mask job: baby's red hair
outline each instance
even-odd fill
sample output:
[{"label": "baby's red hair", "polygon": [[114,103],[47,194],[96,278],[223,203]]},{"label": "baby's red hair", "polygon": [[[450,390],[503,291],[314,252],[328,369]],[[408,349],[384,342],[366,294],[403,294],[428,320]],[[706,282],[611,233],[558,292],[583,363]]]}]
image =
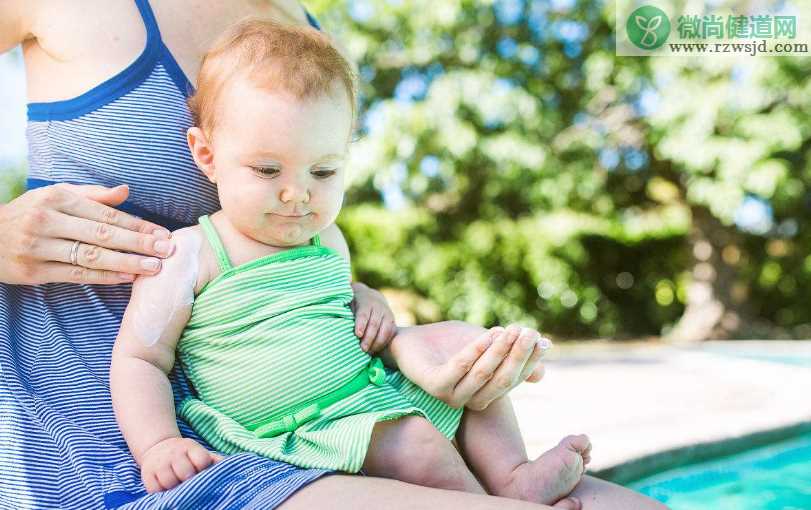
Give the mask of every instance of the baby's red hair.
[{"label": "baby's red hair", "polygon": [[257,87],[267,90],[282,90],[299,99],[308,99],[331,93],[338,82],[345,90],[355,118],[355,74],[351,66],[333,45],[325,34],[311,27],[283,25],[274,22],[254,19],[248,19],[234,25],[219,37],[204,57],[198,77],[196,92],[188,100],[194,123],[211,138],[218,119],[218,100],[227,82],[236,76],[242,75]]}]

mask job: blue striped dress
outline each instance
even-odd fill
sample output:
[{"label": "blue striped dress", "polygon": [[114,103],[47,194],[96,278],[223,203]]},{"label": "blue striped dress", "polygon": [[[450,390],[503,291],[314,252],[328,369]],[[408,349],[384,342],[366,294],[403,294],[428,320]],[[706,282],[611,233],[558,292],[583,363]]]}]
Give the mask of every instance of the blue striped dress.
[{"label": "blue striped dress", "polygon": [[[0,284],[0,509],[112,509],[204,508],[231,509],[274,508],[296,490],[329,471],[301,469],[247,453],[230,456],[168,492],[146,495],[139,471],[116,424],[110,398],[108,378],[112,347],[131,291],[131,285],[100,286],[57,283],[35,286]],[[186,147],[185,132],[192,122],[185,101],[191,86],[160,37],[158,27],[147,0],[135,0],[148,32],[144,51],[127,69],[71,101],[28,104],[29,189],[60,182],[113,186],[124,183],[130,184],[130,198],[120,208],[173,230],[196,222],[198,217],[220,209],[215,189],[195,166]],[[190,386],[179,369],[171,377],[177,403],[190,395]],[[186,423],[178,422],[182,434],[200,440]]]}]

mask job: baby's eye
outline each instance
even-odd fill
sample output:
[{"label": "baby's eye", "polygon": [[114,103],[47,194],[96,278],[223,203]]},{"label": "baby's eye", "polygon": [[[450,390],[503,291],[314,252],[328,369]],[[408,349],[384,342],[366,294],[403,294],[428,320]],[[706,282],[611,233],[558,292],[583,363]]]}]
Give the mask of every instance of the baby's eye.
[{"label": "baby's eye", "polygon": [[321,179],[325,179],[334,175],[336,171],[332,169],[318,168],[311,171],[311,174]]},{"label": "baby's eye", "polygon": [[279,169],[275,167],[251,167],[256,173],[263,177],[273,177],[279,173]]}]

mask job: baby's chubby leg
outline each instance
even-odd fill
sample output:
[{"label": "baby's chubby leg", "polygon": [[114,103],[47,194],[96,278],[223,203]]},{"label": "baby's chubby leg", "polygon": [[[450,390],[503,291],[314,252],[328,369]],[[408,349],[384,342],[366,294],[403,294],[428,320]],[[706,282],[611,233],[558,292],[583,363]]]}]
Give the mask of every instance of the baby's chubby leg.
[{"label": "baby's chubby leg", "polygon": [[457,435],[463,455],[470,467],[490,494],[557,506],[556,502],[562,503],[561,498],[569,494],[579,482],[590,459],[591,443],[586,435],[570,435],[562,439],[559,444],[533,461],[529,461],[511,403],[506,396],[491,403],[484,411],[465,410]]},{"label": "baby's chubby leg", "polygon": [[377,423],[374,429],[363,468],[370,475],[391,478],[406,482],[430,487],[484,494],[485,492],[450,441],[426,419],[418,416],[408,416],[403,418]]}]

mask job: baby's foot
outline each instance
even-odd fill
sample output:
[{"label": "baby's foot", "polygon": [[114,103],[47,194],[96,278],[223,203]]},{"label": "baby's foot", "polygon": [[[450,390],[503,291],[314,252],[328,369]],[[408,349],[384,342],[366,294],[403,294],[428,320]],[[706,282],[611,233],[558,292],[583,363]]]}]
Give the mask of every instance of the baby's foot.
[{"label": "baby's foot", "polygon": [[523,463],[513,470],[511,479],[507,486],[500,490],[498,495],[543,504],[551,505],[570,493],[580,480],[590,459],[591,443],[586,435],[570,435],[563,438],[557,446],[544,453],[534,461]]}]

